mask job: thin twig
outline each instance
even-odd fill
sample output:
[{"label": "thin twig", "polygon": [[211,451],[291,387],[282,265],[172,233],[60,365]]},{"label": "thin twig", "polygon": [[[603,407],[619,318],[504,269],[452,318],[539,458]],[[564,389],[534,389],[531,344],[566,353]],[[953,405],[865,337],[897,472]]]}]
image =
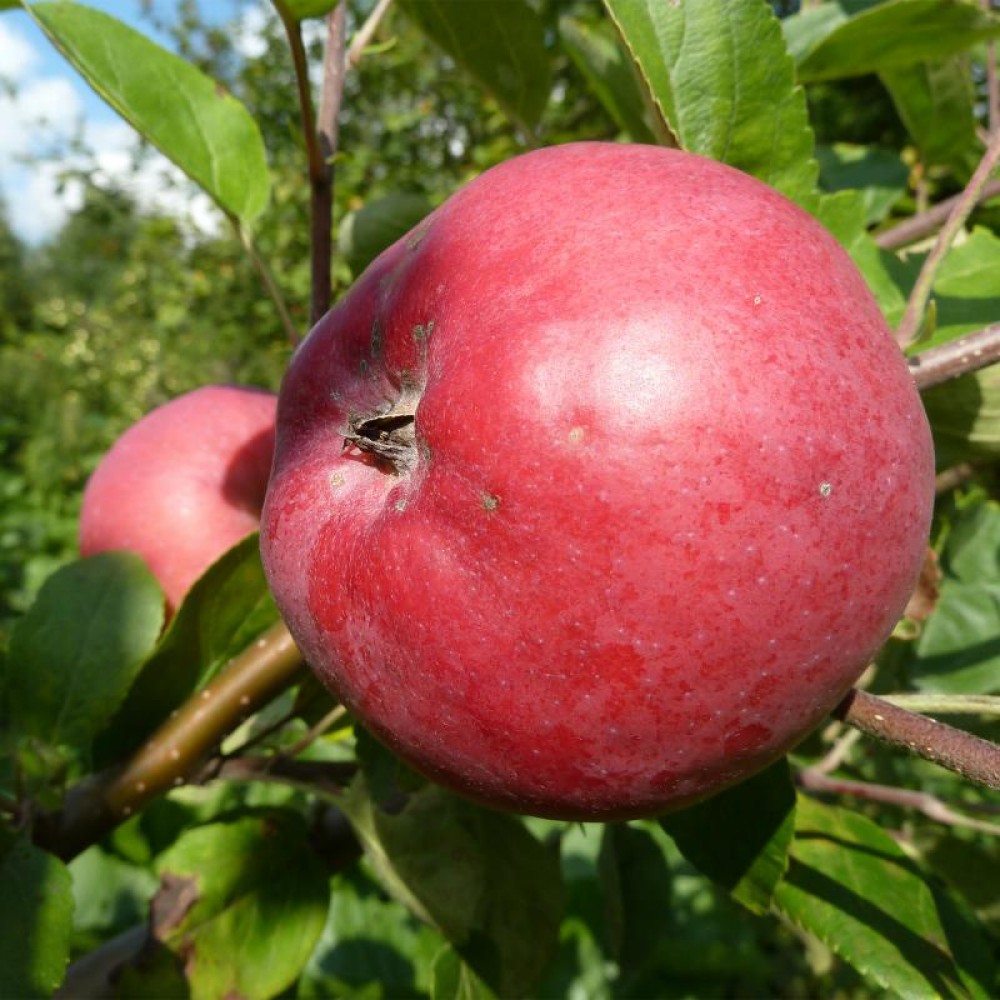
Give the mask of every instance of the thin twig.
[{"label": "thin twig", "polygon": [[276,782],[289,785],[314,793],[336,798],[341,795],[357,770],[357,765],[349,761],[294,760],[275,755],[258,757],[254,756],[229,759],[211,763],[196,777],[197,784],[216,780]]},{"label": "thin twig", "polygon": [[[959,194],[944,200],[927,210],[914,215],[874,236],[875,243],[882,249],[894,250],[916,242],[935,233],[947,220],[963,195]],[[982,204],[1000,195],[1000,179],[986,183],[976,200],[977,205]]]},{"label": "thin twig", "polygon": [[936,275],[941,262],[976,204],[987,181],[1000,158],[1000,131],[993,135],[977,168],[941,230],[933,248],[922,266],[908,301],[896,335],[901,347],[906,348],[915,340],[920,332]]},{"label": "thin twig", "polygon": [[[810,769],[820,774],[830,774],[837,770],[844,762],[852,749],[861,739],[863,734],[859,731],[854,729],[846,729],[836,741],[827,754]],[[842,728],[837,723],[831,724],[838,729]]]},{"label": "thin twig", "polygon": [[393,0],[379,0],[364,23],[355,34],[348,49],[346,59],[347,68],[352,69],[357,65],[371,41],[376,31],[378,26],[391,4]]},{"label": "thin twig", "polygon": [[[310,185],[311,286],[310,305],[310,327],[327,311],[332,293],[331,265],[332,253],[332,200],[331,167],[317,130],[308,69],[308,61],[302,37],[300,22],[287,9],[283,2],[276,5],[288,39],[295,74]],[[343,5],[342,1],[328,17],[331,24]]]},{"label": "thin twig", "polygon": [[334,164],[339,142],[339,114],[343,95],[345,67],[346,21],[346,2],[342,0],[327,16],[327,31],[324,54],[323,77],[318,120],[316,124],[316,139],[321,161],[321,169],[316,173],[311,172],[312,194],[311,224],[313,235],[313,278],[311,319],[314,324],[329,310],[332,298],[333,214],[335,171]]},{"label": "thin twig", "polygon": [[[990,136],[995,134],[1000,126],[1000,80],[998,82],[996,42],[991,38],[986,45],[986,57],[985,61],[987,85],[988,128]],[[982,0],[982,5],[986,12],[991,13],[993,9],[992,0]]]},{"label": "thin twig", "polygon": [[901,708],[882,698],[854,689],[843,700],[832,714],[841,721],[889,745],[902,749],[945,767],[981,785],[1000,790],[1000,746],[963,731]]},{"label": "thin twig", "polygon": [[233,660],[209,685],[197,692],[156,731],[122,769],[93,776],[71,789],[61,810],[40,817],[35,829],[35,842],[66,860],[72,858],[168,789],[185,783],[205,758],[242,720],[296,682],[304,669],[300,653],[283,623],[273,626]]},{"label": "thin twig", "polygon": [[63,984],[54,995],[53,1000],[71,1000],[78,998],[113,996],[116,976],[124,965],[137,957],[149,940],[149,924],[144,922],[129,929],[104,942],[98,947],[75,961],[69,968]]},{"label": "thin twig", "polygon": [[969,480],[977,473],[977,467],[973,463],[962,462],[948,468],[937,474],[935,478],[935,492],[939,495],[950,492]]},{"label": "thin twig", "polygon": [[922,391],[949,380],[983,368],[1000,361],[1000,322],[966,335],[948,343],[921,352],[908,358],[910,370],[918,389]]},{"label": "thin twig", "polygon": [[310,746],[337,721],[347,714],[347,709],[342,705],[336,705],[328,712],[298,740],[289,746],[281,748],[278,753],[279,757],[291,759],[299,755]]},{"label": "thin twig", "polygon": [[886,701],[901,708],[923,714],[977,715],[1000,718],[1000,696],[940,694],[930,693],[904,693],[880,696]]},{"label": "thin twig", "polygon": [[297,717],[297,709],[293,707],[276,720],[251,736],[234,750],[228,752],[224,755],[226,758],[244,755],[253,748],[258,746],[267,739],[282,729]]},{"label": "thin twig", "polygon": [[299,343],[300,337],[280,289],[270,269],[256,247],[251,234],[234,216],[230,220],[234,226],[237,236],[262,280],[264,287],[275,306],[289,342],[294,347]]},{"label": "thin twig", "polygon": [[928,793],[871,783],[832,778],[812,768],[807,768],[796,774],[796,783],[804,789],[821,794],[846,795],[867,801],[896,806],[917,811],[937,822],[954,826],[960,826],[993,835],[1000,835],[1000,824],[973,818],[956,811],[943,801]]}]

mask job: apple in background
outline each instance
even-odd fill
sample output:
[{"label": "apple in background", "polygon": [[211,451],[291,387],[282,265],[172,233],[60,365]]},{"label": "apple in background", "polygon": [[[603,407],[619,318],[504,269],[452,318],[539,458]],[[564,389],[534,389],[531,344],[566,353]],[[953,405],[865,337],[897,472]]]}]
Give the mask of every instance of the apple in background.
[{"label": "apple in background", "polygon": [[933,450],[920,398],[878,307],[846,253],[819,223],[767,186],[729,167],[686,153],[654,147],[585,143],[533,151],[482,174],[376,259],[345,298],[320,321],[293,357],[280,395],[275,462],[260,527],[265,570],[290,630],[314,669],[379,738],[424,774],[486,804],[544,816],[585,819],[632,818],[688,804],[761,769],[800,741],[839,701],[889,634],[907,601],[922,563],[933,501]]},{"label": "apple in background", "polygon": [[129,550],[142,555],[164,590],[169,610],[173,611],[198,577],[233,544],[257,529],[273,455],[276,400],[275,394],[247,387],[216,385],[199,388],[153,410],[126,431],[103,458],[87,483],[83,499],[79,537],[80,553],[85,556],[108,550]]}]

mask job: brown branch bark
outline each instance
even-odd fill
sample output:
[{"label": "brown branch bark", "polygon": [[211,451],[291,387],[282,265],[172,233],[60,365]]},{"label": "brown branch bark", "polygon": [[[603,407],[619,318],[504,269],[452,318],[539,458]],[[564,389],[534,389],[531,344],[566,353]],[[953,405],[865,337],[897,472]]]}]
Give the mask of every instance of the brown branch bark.
[{"label": "brown branch bark", "polygon": [[855,797],[867,801],[896,806],[917,811],[934,821],[950,825],[961,826],[994,835],[1000,835],[1000,824],[969,817],[951,808],[947,803],[928,793],[872,783],[833,778],[813,768],[806,768],[795,776],[797,786],[816,793]]},{"label": "brown branch bark", "polygon": [[[892,250],[901,248],[932,235],[944,224],[963,195],[959,194],[944,200],[926,211],[914,215],[902,222],[874,236],[875,243],[883,249]],[[977,206],[1000,195],[1000,178],[985,184],[976,201]]]},{"label": "brown branch bark", "polygon": [[[310,185],[311,290],[310,301],[310,326],[328,310],[332,294],[332,225],[333,179],[332,158],[335,142],[330,146],[331,135],[324,133],[323,126],[318,124],[314,108],[308,71],[308,63],[299,23],[281,2],[277,7],[289,43],[295,74]],[[345,0],[341,1],[328,16],[328,30],[324,72],[324,98],[326,94],[327,80],[331,75],[343,77],[344,53]]]},{"label": "brown branch bark", "polygon": [[907,358],[910,370],[918,389],[922,391],[949,380],[993,364],[1000,360],[1000,322],[966,335],[956,340],[922,352]]},{"label": "brown branch bark", "polygon": [[[991,38],[986,44],[986,55],[985,64],[986,68],[987,92],[988,130],[991,135],[995,133],[1000,125],[1000,82],[997,71],[997,50],[995,41]],[[993,0],[982,0],[982,7],[990,14],[993,9]]]},{"label": "brown branch bark", "polygon": [[302,657],[283,623],[271,628],[236,658],[209,684],[180,707],[122,768],[90,777],[70,790],[60,811],[39,816],[34,829],[35,843],[68,861],[170,788],[183,784],[197,771],[206,757],[237,724],[298,680],[303,667]]},{"label": "brown branch bark", "polygon": [[886,744],[919,756],[949,769],[978,784],[1000,791],[1000,746],[958,729],[903,709],[879,697],[854,689],[843,700],[833,713],[836,718]]}]

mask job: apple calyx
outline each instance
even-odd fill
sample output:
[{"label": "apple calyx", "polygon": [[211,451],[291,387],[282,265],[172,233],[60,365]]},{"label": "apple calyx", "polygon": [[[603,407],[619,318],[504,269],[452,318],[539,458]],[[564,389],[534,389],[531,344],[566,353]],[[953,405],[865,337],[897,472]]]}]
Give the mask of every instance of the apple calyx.
[{"label": "apple calyx", "polygon": [[344,447],[355,447],[364,454],[372,456],[380,466],[393,474],[401,476],[411,472],[417,463],[417,450],[415,436],[415,414],[417,397],[404,395],[386,411],[373,414],[354,414],[349,418],[348,429],[344,435]]}]

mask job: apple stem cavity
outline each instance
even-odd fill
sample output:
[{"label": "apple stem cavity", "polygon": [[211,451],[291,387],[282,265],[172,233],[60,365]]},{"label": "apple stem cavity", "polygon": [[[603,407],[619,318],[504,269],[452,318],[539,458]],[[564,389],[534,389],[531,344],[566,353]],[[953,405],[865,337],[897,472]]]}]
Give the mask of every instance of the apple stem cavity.
[{"label": "apple stem cavity", "polygon": [[418,454],[415,433],[416,398],[405,393],[388,412],[365,415],[354,415],[349,419],[347,431],[344,435],[345,447],[354,447],[364,454],[372,456],[380,468],[395,475],[402,476],[410,474],[417,464]]}]

